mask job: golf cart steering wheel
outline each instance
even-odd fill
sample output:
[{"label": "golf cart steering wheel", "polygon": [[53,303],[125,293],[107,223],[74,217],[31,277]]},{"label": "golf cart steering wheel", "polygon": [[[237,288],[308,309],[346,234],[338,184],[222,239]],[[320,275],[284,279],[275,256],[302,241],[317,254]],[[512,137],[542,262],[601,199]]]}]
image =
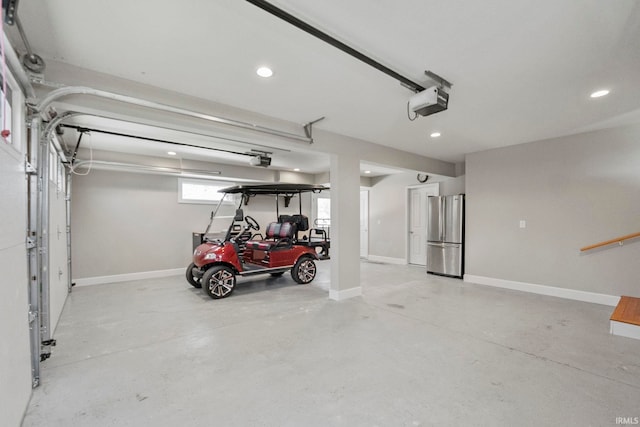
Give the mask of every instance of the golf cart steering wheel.
[{"label": "golf cart steering wheel", "polygon": [[260,229],[260,227],[256,220],[252,217],[248,215],[244,218],[249,227],[257,231],[261,230]]}]

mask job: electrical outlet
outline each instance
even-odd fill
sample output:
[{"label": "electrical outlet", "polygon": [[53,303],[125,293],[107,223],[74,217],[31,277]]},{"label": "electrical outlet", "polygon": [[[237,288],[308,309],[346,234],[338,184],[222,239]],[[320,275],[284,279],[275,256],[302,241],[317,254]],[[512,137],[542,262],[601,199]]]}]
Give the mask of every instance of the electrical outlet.
[{"label": "electrical outlet", "polygon": [[523,229],[526,228],[526,220],[520,220],[519,223],[519,227]]}]

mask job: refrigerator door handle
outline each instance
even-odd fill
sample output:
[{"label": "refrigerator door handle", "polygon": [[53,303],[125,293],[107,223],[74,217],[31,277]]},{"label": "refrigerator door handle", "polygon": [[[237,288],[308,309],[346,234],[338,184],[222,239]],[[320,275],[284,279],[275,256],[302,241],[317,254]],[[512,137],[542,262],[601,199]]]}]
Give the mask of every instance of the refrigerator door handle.
[{"label": "refrigerator door handle", "polygon": [[439,215],[440,218],[439,223],[439,240],[442,241],[444,240],[445,222],[445,208],[446,198],[442,197],[440,198],[441,202],[439,206],[440,210]]}]

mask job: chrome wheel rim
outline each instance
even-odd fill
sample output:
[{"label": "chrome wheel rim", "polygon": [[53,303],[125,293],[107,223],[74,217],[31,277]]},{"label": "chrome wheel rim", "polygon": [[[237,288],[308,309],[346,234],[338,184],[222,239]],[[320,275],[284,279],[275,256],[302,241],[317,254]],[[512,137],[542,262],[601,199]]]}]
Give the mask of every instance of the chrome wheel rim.
[{"label": "chrome wheel rim", "polygon": [[314,276],[315,278],[316,270],[315,263],[310,260],[304,260],[300,265],[298,271],[298,277],[303,283],[307,283],[313,280]]},{"label": "chrome wheel rim", "polygon": [[233,290],[234,284],[234,275],[230,272],[226,270],[220,270],[214,273],[209,282],[209,289],[212,294],[217,297],[223,297],[229,294]]}]

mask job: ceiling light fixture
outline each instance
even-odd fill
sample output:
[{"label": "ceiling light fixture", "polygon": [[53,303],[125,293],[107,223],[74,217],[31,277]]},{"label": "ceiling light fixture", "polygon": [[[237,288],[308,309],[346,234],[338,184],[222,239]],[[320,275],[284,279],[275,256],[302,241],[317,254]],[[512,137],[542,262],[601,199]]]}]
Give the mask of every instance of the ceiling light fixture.
[{"label": "ceiling light fixture", "polygon": [[430,134],[431,139],[432,138],[436,138],[441,136],[441,133],[439,132],[434,132]]},{"label": "ceiling light fixture", "polygon": [[273,71],[269,67],[263,66],[256,70],[257,75],[258,75],[261,77],[267,78],[272,76],[273,75]]},{"label": "ceiling light fixture", "polygon": [[294,168],[293,171],[298,172],[300,171],[300,168]]},{"label": "ceiling light fixture", "polygon": [[365,174],[369,174],[372,172],[369,170],[365,170],[364,172]]},{"label": "ceiling light fixture", "polygon": [[602,97],[608,95],[610,91],[606,89],[601,89],[603,90],[594,91],[596,92],[591,93],[590,97],[593,98],[597,98]]},{"label": "ceiling light fixture", "polygon": [[171,156],[173,156],[177,155],[177,153],[173,151],[168,151],[167,154]]}]

